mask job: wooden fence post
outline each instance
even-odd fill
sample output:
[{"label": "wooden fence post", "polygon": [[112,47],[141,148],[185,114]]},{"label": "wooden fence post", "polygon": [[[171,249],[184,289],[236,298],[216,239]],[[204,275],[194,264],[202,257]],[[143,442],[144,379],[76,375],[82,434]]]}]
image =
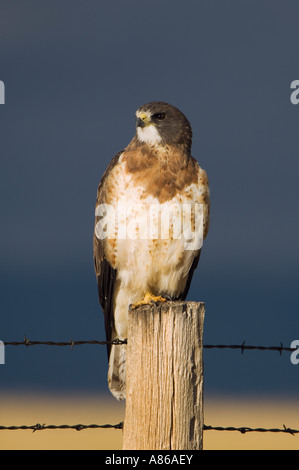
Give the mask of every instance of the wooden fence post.
[{"label": "wooden fence post", "polygon": [[128,327],[126,395],[126,408],[123,435],[123,450],[198,450],[202,449],[203,421],[203,371],[202,348],[203,328],[205,308],[203,303],[179,301],[150,306],[142,306],[134,310],[129,309],[128,320]]}]

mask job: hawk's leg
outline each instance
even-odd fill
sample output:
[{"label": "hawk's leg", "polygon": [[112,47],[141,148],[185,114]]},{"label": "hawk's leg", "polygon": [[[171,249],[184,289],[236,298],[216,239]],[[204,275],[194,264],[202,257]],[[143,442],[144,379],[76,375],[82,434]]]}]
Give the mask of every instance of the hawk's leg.
[{"label": "hawk's leg", "polygon": [[147,292],[142,300],[139,301],[130,305],[131,310],[132,309],[135,309],[142,305],[145,305],[156,304],[160,302],[165,302],[167,299],[159,295],[160,296],[156,296],[150,292]]}]

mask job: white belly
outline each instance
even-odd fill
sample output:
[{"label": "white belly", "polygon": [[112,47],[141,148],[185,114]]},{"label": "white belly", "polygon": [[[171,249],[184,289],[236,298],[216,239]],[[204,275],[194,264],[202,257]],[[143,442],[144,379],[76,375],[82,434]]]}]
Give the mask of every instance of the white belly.
[{"label": "white belly", "polygon": [[[174,209],[172,217],[163,218],[163,204],[159,206],[157,219],[158,223],[153,223],[154,217],[148,217],[152,201],[143,200],[138,206],[135,198],[135,202],[131,209],[127,208],[125,220],[128,228],[125,238],[117,238],[115,243],[117,279],[117,287],[115,291],[115,323],[118,329],[118,336],[125,338],[127,334],[127,314],[129,305],[143,299],[146,292],[150,292],[156,295],[167,295],[171,297],[176,297],[183,292],[188,278],[188,274],[194,259],[197,255],[201,246],[202,230],[197,231],[192,238],[188,230],[183,231],[184,221],[184,212],[178,210],[178,201],[172,201]],[[199,205],[199,217],[202,212]]]}]

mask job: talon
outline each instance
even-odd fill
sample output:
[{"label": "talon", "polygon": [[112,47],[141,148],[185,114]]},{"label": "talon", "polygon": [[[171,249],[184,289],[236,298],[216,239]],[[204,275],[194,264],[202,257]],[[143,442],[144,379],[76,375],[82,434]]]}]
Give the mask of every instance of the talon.
[{"label": "talon", "polygon": [[165,302],[167,299],[161,296],[156,296],[149,292],[148,291],[145,295],[143,300],[136,302],[130,305],[131,310],[132,309],[135,309],[142,305],[149,305],[153,304],[156,306],[157,306],[159,302]]},{"label": "talon", "polygon": [[169,301],[173,301],[173,297],[172,297],[168,294],[163,293],[163,298],[164,296],[166,300]]}]

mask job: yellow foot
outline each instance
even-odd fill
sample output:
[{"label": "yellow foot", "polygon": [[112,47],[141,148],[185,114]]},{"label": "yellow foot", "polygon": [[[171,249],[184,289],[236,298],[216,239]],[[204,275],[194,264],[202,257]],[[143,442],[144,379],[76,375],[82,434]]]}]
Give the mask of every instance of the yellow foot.
[{"label": "yellow foot", "polygon": [[133,304],[130,305],[131,309],[135,309],[142,305],[145,305],[156,304],[159,302],[164,302],[168,299],[161,297],[163,296],[156,296],[149,292],[147,292],[144,297],[144,299]]}]

